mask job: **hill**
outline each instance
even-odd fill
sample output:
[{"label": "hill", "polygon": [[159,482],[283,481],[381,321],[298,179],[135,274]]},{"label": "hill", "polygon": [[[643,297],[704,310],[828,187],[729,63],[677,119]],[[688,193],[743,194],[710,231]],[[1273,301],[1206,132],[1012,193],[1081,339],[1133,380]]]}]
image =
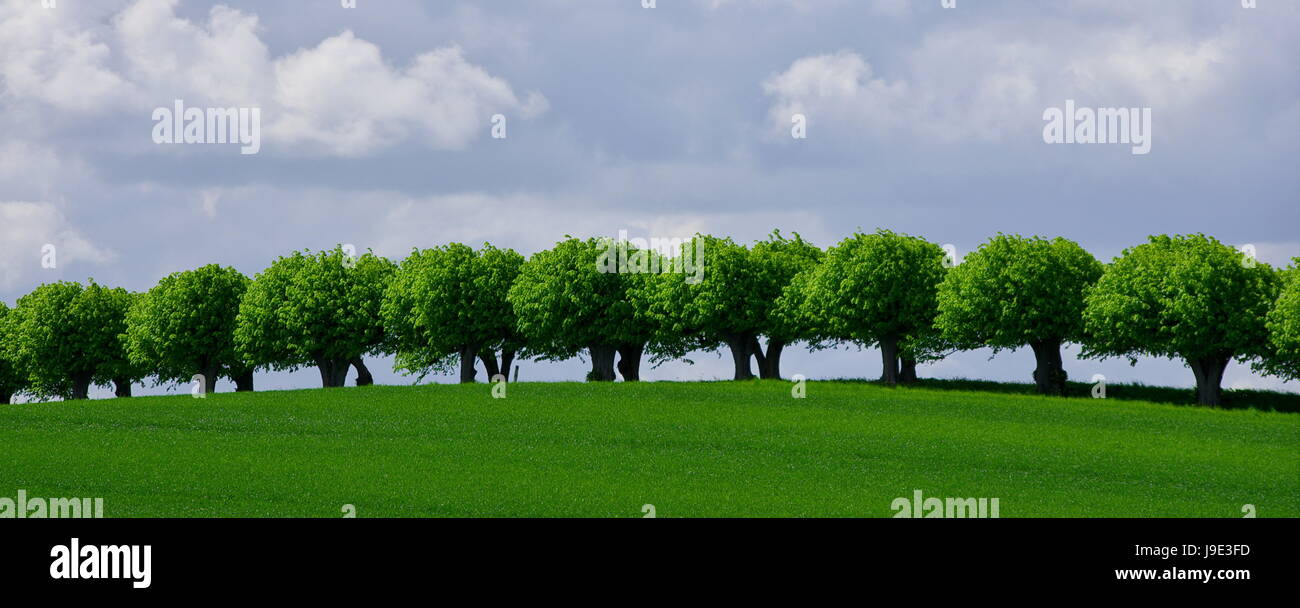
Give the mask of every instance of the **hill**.
[{"label": "hill", "polygon": [[1001,517],[1035,516],[1182,517],[1241,517],[1243,505],[1252,504],[1260,517],[1300,515],[1300,416],[1291,413],[1187,407],[1121,399],[1048,398],[1014,393],[965,390],[958,384],[894,389],[863,382],[809,382],[805,399],[792,399],[790,382],[524,383],[509,385],[507,398],[493,400],[489,385],[382,386],[212,395],[205,399],[177,396],[7,406],[0,408],[1,496],[102,497],[107,517],[341,516],[343,505],[354,505],[358,516],[642,516],[643,505],[654,505],[657,516],[892,516],[891,503],[920,489],[926,497],[999,498]]}]

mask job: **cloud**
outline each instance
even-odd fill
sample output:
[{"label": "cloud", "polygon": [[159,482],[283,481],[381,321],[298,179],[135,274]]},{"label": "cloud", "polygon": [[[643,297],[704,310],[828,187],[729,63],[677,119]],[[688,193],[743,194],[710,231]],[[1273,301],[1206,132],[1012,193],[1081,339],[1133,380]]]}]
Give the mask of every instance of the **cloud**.
[{"label": "cloud", "polygon": [[0,5],[0,98],[9,97],[34,99],[59,109],[74,112],[89,112],[101,109],[102,105],[125,91],[128,84],[107,66],[111,49],[92,32],[85,30],[67,18],[68,11],[42,8],[40,3],[8,0]]},{"label": "cloud", "polygon": [[361,156],[411,140],[433,149],[460,149],[490,132],[490,118],[499,112],[509,119],[531,119],[548,110],[547,98],[535,91],[518,96],[507,81],[468,61],[460,47],[453,44],[419,54],[404,66],[394,66],[376,45],[346,31],[280,57],[272,57],[262,38],[258,17],[220,4],[212,8],[202,24],[176,15],[177,0],[136,0],[103,24],[82,24],[61,17],[72,11],[40,8],[39,3],[9,0],[0,6],[0,80],[4,88],[0,104],[39,103],[59,109],[99,115],[126,112],[147,116],[154,107],[171,107],[174,100],[183,99],[188,107],[261,107],[267,143],[279,150],[347,157]]},{"label": "cloud", "polygon": [[[69,264],[87,263],[99,265],[114,261],[114,254],[93,244],[78,231],[71,226],[63,213],[51,203],[19,202],[0,202],[0,288],[9,288],[41,273],[48,273],[50,281],[63,278],[62,268]],[[41,266],[46,244],[54,246],[56,267],[52,269]]]},{"label": "cloud", "polygon": [[387,65],[378,47],[347,32],[325,40],[313,49],[302,50],[275,62],[276,106],[279,110],[271,128],[271,137],[288,142],[312,142],[339,156],[356,156],[418,135],[434,149],[458,149],[488,131],[490,117],[497,112],[512,112],[523,118],[531,118],[548,109],[545,98],[534,92],[521,101],[507,82],[466,61],[459,46],[450,46],[419,55],[402,69]]},{"label": "cloud", "polygon": [[169,105],[172,99],[184,99],[188,102],[222,105],[262,105],[273,88],[271,61],[267,48],[258,35],[259,19],[221,4],[210,9],[207,24],[199,24],[175,15],[177,0],[138,0],[113,18],[113,35],[124,62],[126,74],[148,105]]},{"label": "cloud", "polygon": [[768,112],[776,133],[789,132],[794,114],[801,114],[808,118],[810,131],[816,129],[836,129],[848,125],[870,132],[879,132],[897,125],[911,115],[913,97],[907,84],[873,77],[872,67],[858,54],[849,51],[799,58],[784,72],[769,77],[762,85],[763,91],[776,99]]},{"label": "cloud", "polygon": [[787,69],[762,81],[763,92],[771,98],[768,114],[770,133],[787,135],[794,112],[808,116],[810,135],[815,127],[820,134],[876,135],[892,133],[947,142],[959,140],[1004,141],[1041,131],[1041,111],[1073,98],[1084,106],[1151,107],[1161,117],[1163,136],[1172,116],[1186,116],[1210,95],[1228,91],[1225,64],[1240,60],[1233,55],[1241,30],[1230,27],[1195,38],[1183,34],[1163,37],[1146,29],[1125,25],[1079,24],[1040,18],[968,25],[945,25],[934,28],[898,59],[890,77],[877,75],[869,61],[853,49],[795,59]]}]

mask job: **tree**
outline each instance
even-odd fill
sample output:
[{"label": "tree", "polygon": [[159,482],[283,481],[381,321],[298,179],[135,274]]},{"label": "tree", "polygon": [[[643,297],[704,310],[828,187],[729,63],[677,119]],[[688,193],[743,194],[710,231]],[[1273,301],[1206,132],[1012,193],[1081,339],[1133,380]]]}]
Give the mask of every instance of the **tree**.
[{"label": "tree", "polygon": [[11,362],[28,373],[32,393],[42,397],[61,397],[67,399],[86,399],[91,385],[105,386],[113,382],[118,396],[130,396],[130,384],[147,374],[128,360],[119,337],[125,330],[125,315],[132,302],[132,294],[121,288],[111,289],[98,285],[92,280],[85,286],[72,282],[59,282],[42,285],[20,299],[10,319],[13,342],[8,350]]},{"label": "tree", "polygon": [[16,361],[10,353],[10,345],[16,344],[16,316],[4,303],[0,301],[0,405],[10,404],[15,395],[26,390],[30,385],[26,371]]},{"label": "tree", "polygon": [[[669,337],[675,334],[693,341],[692,346],[712,350],[726,346],[732,355],[735,380],[754,378],[750,360],[755,359],[761,378],[780,378],[780,358],[785,345],[803,338],[793,319],[778,315],[777,308],[784,289],[799,272],[818,263],[822,255],[821,250],[805,241],[797,234],[789,239],[774,231],[768,238],[749,249],[728,239],[698,234],[695,242],[702,246],[704,271],[700,281],[689,281],[682,275],[664,274],[656,281],[649,281],[633,296],[648,320]],[[693,255],[692,244],[686,244],[680,255]],[[764,336],[768,343],[765,351],[760,341]]]},{"label": "tree", "polygon": [[236,382],[240,390],[251,390],[251,371],[235,351],[234,334],[240,302],[248,287],[249,279],[233,268],[223,268],[214,264],[165,276],[157,285],[138,298],[127,314],[124,341],[130,361],[154,371],[160,382],[189,382],[194,375],[202,375],[204,392],[214,392],[217,379],[224,376]]},{"label": "tree", "polygon": [[936,296],[937,285],[943,278],[943,249],[920,238],[881,230],[873,234],[856,233],[828,250],[825,258],[809,282],[806,306],[810,307],[808,315],[825,323],[824,332],[831,339],[879,346],[882,357],[882,382],[894,386],[900,379],[900,348],[928,333],[937,311]]},{"label": "tree", "polygon": [[[762,354],[757,340],[770,307],[780,292],[764,302],[762,269],[756,264],[748,249],[728,239],[698,234],[695,241],[702,245],[704,274],[698,282],[688,281],[685,275],[669,273],[659,274],[655,280],[645,281],[630,296],[649,324],[658,329],[661,335],[680,335],[692,341],[696,347],[712,351],[724,345],[732,352],[735,380],[753,379],[750,358]],[[678,255],[688,255],[689,244]]]},{"label": "tree", "polygon": [[280,258],[253,280],[240,303],[234,338],[236,350],[247,365],[282,370],[291,370],[310,365],[318,367],[324,387],[343,387],[349,366],[363,365],[362,356],[385,352],[386,346],[380,310],[384,294],[395,267],[390,261],[369,252],[359,257],[351,257],[340,247],[319,253],[299,252]]},{"label": "tree", "polygon": [[641,273],[610,271],[608,256],[618,248],[607,239],[580,240],[570,237],[550,249],[536,253],[523,265],[508,294],[520,330],[533,350],[545,359],[568,359],[586,349],[591,359],[592,369],[587,379],[595,381],[613,381],[615,377],[615,354],[620,355],[619,370],[625,381],[638,380],[640,360],[654,334],[653,327],[637,317],[629,291],[651,276]]},{"label": "tree", "polygon": [[126,314],[144,294],[118,289],[105,290],[105,296],[109,301],[112,308],[115,327],[119,329],[117,350],[102,369],[104,379],[113,383],[116,397],[132,397],[132,385],[156,374],[149,365],[131,360],[122,341],[126,327]]},{"label": "tree", "polygon": [[1222,375],[1230,359],[1245,361],[1263,355],[1269,336],[1265,321],[1278,292],[1280,280],[1268,265],[1244,258],[1242,254],[1212,238],[1197,234],[1174,236],[1151,236],[1148,243],[1127,249],[1106,269],[1099,281],[1087,291],[1084,318],[1086,338],[1084,356],[1092,357],[1128,356],[1133,364],[1137,355],[1182,358],[1192,369],[1196,379],[1198,402],[1206,406],[1220,404]]},{"label": "tree", "polygon": [[959,265],[950,269],[939,287],[936,325],[945,338],[966,348],[986,346],[996,351],[1030,346],[1038,363],[1033,375],[1039,394],[1064,396],[1067,376],[1062,364],[1061,347],[1065,342],[1080,343],[1083,339],[1083,311],[1085,291],[1099,279],[1104,269],[1101,263],[1072,240],[998,234],[982,245]]},{"label": "tree", "polygon": [[1277,299],[1266,317],[1266,326],[1269,336],[1269,340],[1265,354],[1255,367],[1259,371],[1281,377],[1287,380],[1300,380],[1300,258],[1295,258],[1291,267],[1279,272],[1283,286]]},{"label": "tree", "polygon": [[[385,328],[396,352],[396,368],[423,374],[432,370],[449,371],[454,362],[459,362],[461,383],[475,382],[475,357],[483,362],[489,380],[498,374],[508,374],[514,358],[523,345],[523,337],[518,333],[514,310],[506,297],[525,259],[511,249],[499,249],[487,244],[478,252],[463,244],[455,243],[440,248],[414,251],[400,266],[387,290],[381,311]],[[495,351],[502,352],[499,364]]]},{"label": "tree", "polygon": [[758,298],[753,304],[760,309],[761,320],[759,333],[767,338],[766,352],[755,343],[754,354],[757,361],[760,377],[766,379],[781,379],[780,360],[784,348],[792,343],[816,339],[816,331],[805,323],[808,319],[785,313],[781,308],[783,295],[799,274],[806,272],[811,273],[823,260],[825,253],[819,248],[806,241],[797,233],[793,233],[793,238],[784,237],[778,230],[774,230],[767,239],[756,243],[750,250],[750,257],[756,268],[759,281]]}]

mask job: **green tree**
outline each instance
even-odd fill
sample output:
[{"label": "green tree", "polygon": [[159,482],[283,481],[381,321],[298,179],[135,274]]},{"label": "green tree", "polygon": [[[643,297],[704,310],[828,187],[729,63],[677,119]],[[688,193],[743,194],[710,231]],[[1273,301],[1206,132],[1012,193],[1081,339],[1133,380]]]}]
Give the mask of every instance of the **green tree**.
[{"label": "green tree", "polygon": [[807,285],[808,316],[824,323],[823,333],[830,339],[880,347],[882,359],[881,381],[892,386],[900,380],[900,356],[910,353],[902,350],[910,344],[921,345],[923,337],[930,333],[937,310],[936,296],[937,286],[944,276],[943,259],[945,254],[940,247],[921,238],[880,230],[873,234],[856,233],[828,250],[825,258]]},{"label": "green tree", "polygon": [[125,317],[133,299],[133,295],[121,288],[110,289],[97,284],[92,280],[85,287],[72,281],[44,284],[18,300],[18,307],[11,313],[13,344],[7,349],[17,368],[26,370],[31,384],[30,392],[41,397],[61,397],[67,399],[86,399],[91,385],[104,386],[115,384],[117,396],[130,396],[130,385],[147,374],[129,361],[119,338],[125,331]]},{"label": "green tree", "polygon": [[15,360],[10,347],[16,344],[17,337],[15,324],[17,317],[5,303],[0,302],[0,404],[10,404],[14,396],[25,391],[30,385],[26,372]]},{"label": "green tree", "polygon": [[784,336],[789,343],[805,342],[810,350],[816,351],[831,347],[839,343],[830,333],[822,310],[814,306],[814,302],[810,299],[818,277],[821,261],[796,273],[784,288],[772,312],[772,322],[778,329],[779,335]]},{"label": "green tree", "polygon": [[629,291],[653,277],[648,273],[620,272],[612,263],[609,256],[619,256],[618,246],[608,239],[578,239],[570,237],[550,249],[536,253],[523,265],[507,296],[517,318],[519,331],[526,337],[530,347],[543,359],[568,359],[585,350],[591,358],[592,369],[587,379],[595,381],[613,381],[615,377],[615,354],[619,355],[618,370],[626,381],[638,380],[640,361],[655,333],[653,326],[637,316]]},{"label": "green tree", "polygon": [[[754,378],[751,359],[755,360],[761,378],[780,378],[780,358],[785,346],[804,337],[795,317],[778,314],[778,303],[786,287],[799,272],[818,264],[822,251],[796,235],[788,239],[775,230],[768,238],[749,248],[727,239],[698,234],[694,242],[701,245],[703,274],[696,281],[694,275],[663,274],[632,295],[646,319],[660,329],[665,341],[677,336],[688,338],[690,347],[713,350],[726,346],[732,355],[735,380]],[[695,256],[692,244],[684,244],[679,256]],[[766,350],[759,338],[767,338]]]},{"label": "green tree", "polygon": [[1265,354],[1255,366],[1258,371],[1278,376],[1288,380],[1300,380],[1300,258],[1294,258],[1292,266],[1279,272],[1283,286],[1277,299],[1266,317],[1266,326],[1269,336],[1269,340]]},{"label": "green tree", "polygon": [[1196,378],[1198,402],[1207,406],[1220,404],[1222,374],[1231,359],[1246,361],[1263,355],[1268,341],[1265,319],[1277,296],[1280,280],[1270,266],[1245,259],[1240,253],[1210,237],[1199,235],[1151,236],[1148,243],[1127,249],[1107,268],[1098,282],[1088,291],[1084,316],[1086,357],[1128,356],[1133,363],[1137,354],[1182,359],[1191,367]]},{"label": "green tree", "polygon": [[818,337],[816,328],[809,326],[810,318],[790,313],[782,308],[784,295],[797,276],[806,272],[810,274],[819,266],[825,256],[824,252],[795,233],[789,239],[775,229],[766,240],[757,242],[750,250],[750,257],[757,270],[756,276],[760,282],[757,292],[758,296],[753,305],[759,309],[761,321],[758,333],[766,337],[767,345],[765,352],[754,341],[753,348],[761,379],[781,379],[780,360],[785,347],[800,341],[815,341]]},{"label": "green tree", "polygon": [[[236,350],[247,365],[282,370],[292,370],[311,365],[318,367],[324,387],[343,386],[350,365],[364,371],[363,356],[387,351],[380,310],[384,294],[395,267],[389,260],[370,253],[351,258],[340,246],[332,250],[315,253],[299,252],[280,258],[253,280],[240,303],[234,336]],[[367,373],[359,375],[358,384],[364,384]]]},{"label": "green tree", "polygon": [[965,348],[990,347],[995,352],[1029,346],[1033,350],[1037,365],[1033,375],[1039,394],[1064,395],[1067,376],[1062,363],[1061,348],[1064,343],[1083,342],[1083,311],[1085,291],[1099,279],[1104,269],[1102,264],[1073,241],[999,234],[982,245],[959,265],[949,270],[938,291],[939,312],[935,324],[945,338]]},{"label": "green tree", "polygon": [[[439,248],[414,251],[401,265],[388,287],[381,311],[386,332],[396,353],[396,368],[421,375],[433,370],[448,372],[455,363],[459,363],[461,383],[475,382],[475,357],[482,361],[489,380],[498,374],[508,375],[513,361],[523,346],[523,338],[518,332],[514,311],[507,297],[525,259],[511,249],[499,249],[487,244],[478,252],[463,244],[455,243]],[[496,351],[502,354],[498,363]]]},{"label": "green tree", "polygon": [[[660,273],[639,285],[630,296],[642,318],[663,337],[677,335],[689,340],[693,347],[714,351],[724,345],[731,351],[736,381],[754,377],[749,359],[762,350],[756,341],[767,313],[760,303],[762,299],[760,270],[746,247],[734,243],[731,239],[698,234],[693,241],[702,247],[704,272],[698,282],[686,274]],[[683,244],[679,256],[693,255],[692,245]]]},{"label": "green tree", "polygon": [[126,332],[123,338],[130,361],[155,372],[159,382],[189,382],[195,374],[202,375],[205,392],[214,392],[217,379],[224,376],[236,382],[238,390],[252,390],[252,372],[235,351],[234,334],[240,302],[249,285],[249,279],[233,268],[223,268],[214,264],[193,270],[178,272],[165,277],[154,287],[138,298],[127,314]]}]

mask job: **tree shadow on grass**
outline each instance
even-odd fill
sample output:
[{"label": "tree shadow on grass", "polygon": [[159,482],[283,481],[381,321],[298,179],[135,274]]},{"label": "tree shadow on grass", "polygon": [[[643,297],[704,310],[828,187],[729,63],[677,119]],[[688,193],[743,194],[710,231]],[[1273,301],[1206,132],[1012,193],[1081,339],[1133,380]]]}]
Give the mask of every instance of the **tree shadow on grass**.
[{"label": "tree shadow on grass", "polygon": [[[1221,409],[1248,409],[1292,413],[1300,412],[1300,394],[1246,389],[1223,389]],[[1106,400],[1144,401],[1177,405],[1198,406],[1194,389],[1150,386],[1139,384],[1107,384],[1106,389]],[[985,392],[1008,394],[1036,395],[1035,385],[1027,383],[1015,383],[962,379],[922,379],[910,386],[928,389]],[[1067,397],[1091,399],[1093,384],[1082,382],[1067,382]],[[876,380],[869,381],[857,380],[864,383],[879,384]]]}]

